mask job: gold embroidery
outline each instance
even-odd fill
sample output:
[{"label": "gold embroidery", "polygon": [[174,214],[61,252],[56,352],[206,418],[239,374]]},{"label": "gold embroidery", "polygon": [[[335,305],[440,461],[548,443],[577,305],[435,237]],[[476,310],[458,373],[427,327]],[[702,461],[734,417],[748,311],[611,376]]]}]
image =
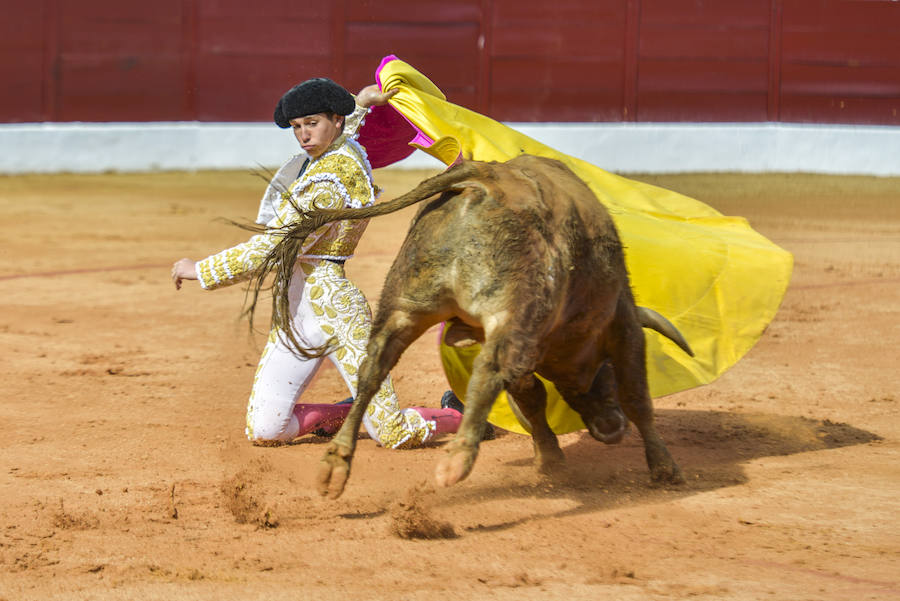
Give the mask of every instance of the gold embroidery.
[{"label": "gold embroidery", "polygon": [[[323,333],[327,335],[335,347],[334,353],[353,390],[357,389],[359,367],[365,356],[372,320],[371,310],[359,289],[346,279],[342,266],[326,261],[315,263],[307,259],[301,262],[311,308]],[[283,195],[274,222],[286,224],[297,218],[295,206],[302,211],[318,206],[334,208],[367,206],[373,203],[375,198],[368,164],[356,145],[339,140],[324,156],[310,163],[305,174],[291,186],[290,195]],[[388,376],[367,408],[367,426],[375,429],[379,443],[388,448],[405,448],[419,445],[431,436],[435,426],[413,410],[402,411]],[[226,285],[247,277],[279,239],[275,234],[253,236],[248,242],[207,258],[199,264],[198,272],[207,288]],[[346,257],[352,255],[367,225],[367,220],[338,222],[325,225],[308,238],[310,246],[303,250],[306,256]],[[253,393],[247,413],[248,434],[252,438]],[[282,344],[276,329],[269,336],[269,345]]]},{"label": "gold embroidery", "polygon": [[[342,140],[333,149],[312,163],[304,176],[293,183],[289,194],[283,196],[276,213],[275,224],[287,225],[298,217],[294,203],[303,211],[317,206],[336,208],[347,206],[365,206],[375,201],[369,170],[366,161],[354,144]],[[274,232],[254,236],[249,240],[198,262],[198,274],[203,288],[212,289],[233,284],[248,279],[266,255],[281,239]],[[311,246],[304,250],[306,255],[345,257],[352,255],[367,225],[367,221],[342,221],[323,226],[309,238]]]},{"label": "gold embroidery", "polygon": [[[310,303],[319,319],[319,327],[332,338],[336,346],[335,357],[356,390],[358,382],[358,368],[366,354],[366,347],[371,329],[371,311],[364,297],[357,287],[344,276],[343,268],[331,262],[323,261],[317,264],[314,275],[307,278],[306,285],[310,286],[314,280],[323,292],[316,303]],[[390,380],[387,378],[371,401],[366,412],[368,423],[376,430],[379,443],[388,448],[405,448],[417,446],[429,439],[434,429],[434,423],[427,421],[413,410],[402,411]]]},{"label": "gold embroidery", "polygon": [[[312,164],[305,175],[292,186],[292,193],[297,194],[298,186],[302,186],[299,204],[303,210],[316,207],[327,208],[338,208],[346,206],[365,206],[374,202],[374,193],[369,176],[363,167],[365,163],[352,146],[345,144],[337,152],[328,153]],[[339,221],[325,225],[314,233],[312,237],[316,242],[304,251],[311,256],[335,256],[344,257],[352,255],[367,226],[367,221]]]}]

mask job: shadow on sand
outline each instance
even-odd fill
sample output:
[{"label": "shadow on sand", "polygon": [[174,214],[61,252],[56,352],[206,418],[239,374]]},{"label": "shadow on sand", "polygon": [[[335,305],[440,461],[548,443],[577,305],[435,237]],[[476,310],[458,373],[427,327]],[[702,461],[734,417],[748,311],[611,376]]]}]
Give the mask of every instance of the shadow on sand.
[{"label": "shadow on sand", "polygon": [[[520,515],[508,521],[467,527],[468,531],[494,531],[508,529],[529,521],[551,519],[600,511],[614,507],[671,500],[710,490],[741,484],[748,481],[742,466],[753,459],[832,449],[882,440],[878,435],[841,423],[789,416],[663,409],[656,412],[657,427],[684,473],[686,484],[674,486],[656,486],[651,483],[644,458],[642,441],[633,426],[625,440],[620,445],[606,446],[596,441],[586,432],[570,436],[563,447],[567,462],[564,472],[553,477],[459,487],[447,491],[437,505],[448,510],[481,502],[508,500],[512,508],[517,498],[538,498],[567,501],[568,509]],[[506,466],[530,466],[533,460],[531,456],[506,462]]]}]

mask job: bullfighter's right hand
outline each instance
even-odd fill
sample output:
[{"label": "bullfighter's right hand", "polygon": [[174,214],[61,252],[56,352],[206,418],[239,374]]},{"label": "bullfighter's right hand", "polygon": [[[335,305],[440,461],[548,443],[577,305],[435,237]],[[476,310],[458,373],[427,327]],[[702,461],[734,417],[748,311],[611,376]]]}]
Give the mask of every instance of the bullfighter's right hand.
[{"label": "bullfighter's right hand", "polygon": [[391,90],[387,92],[382,92],[377,84],[372,84],[361,89],[356,98],[356,104],[365,108],[378,105],[378,106],[386,104],[397,92],[397,88]]},{"label": "bullfighter's right hand", "polygon": [[184,280],[194,280],[198,279],[196,273],[196,263],[188,258],[183,258],[174,263],[171,273],[171,276],[177,290],[181,288],[182,282]]}]

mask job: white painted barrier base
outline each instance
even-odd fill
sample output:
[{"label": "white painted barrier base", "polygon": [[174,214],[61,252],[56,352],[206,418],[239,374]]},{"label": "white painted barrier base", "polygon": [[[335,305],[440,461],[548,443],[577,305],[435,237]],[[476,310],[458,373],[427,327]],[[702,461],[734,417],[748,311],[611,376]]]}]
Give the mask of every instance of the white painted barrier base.
[{"label": "white painted barrier base", "polygon": [[[681,172],[799,172],[890,176],[900,174],[900,127],[784,124],[776,123],[719,124],[599,123],[508,123],[511,127],[556,149],[614,172],[676,173]],[[235,169],[277,166],[299,150],[292,134],[267,123],[240,123],[157,122],[151,123],[68,123],[0,124],[0,174],[63,172],[135,172],[161,170]],[[440,162],[418,151],[396,166],[402,168],[440,167]]]}]

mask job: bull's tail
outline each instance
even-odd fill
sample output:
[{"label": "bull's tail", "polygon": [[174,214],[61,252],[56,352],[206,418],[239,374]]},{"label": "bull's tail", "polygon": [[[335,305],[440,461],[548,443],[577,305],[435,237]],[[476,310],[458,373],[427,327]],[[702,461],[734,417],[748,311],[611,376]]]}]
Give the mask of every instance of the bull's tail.
[{"label": "bull's tail", "polygon": [[329,345],[310,349],[298,340],[291,321],[289,291],[294,266],[306,238],[322,226],[335,221],[367,219],[391,213],[420,202],[482,173],[483,167],[480,163],[464,162],[422,182],[414,189],[401,196],[389,201],[359,208],[298,210],[299,218],[273,233],[281,237],[279,243],[270,251],[256,271],[248,293],[245,312],[252,328],[254,315],[260,293],[265,287],[265,282],[270,274],[275,275],[272,284],[272,327],[279,329],[287,339],[294,352],[306,358],[319,357],[329,352]]},{"label": "bull's tail", "polygon": [[654,310],[640,306],[636,307],[640,324],[644,327],[652,329],[658,332],[672,341],[681,348],[684,352],[693,357],[694,353],[678,329],[666,318]]},{"label": "bull's tail", "polygon": [[301,218],[285,228],[285,237],[296,238],[302,242],[309,235],[320,227],[334,221],[367,219],[392,213],[422,201],[481,173],[482,169],[479,163],[467,162],[455,166],[437,175],[423,181],[414,189],[401,196],[386,202],[374,204],[359,208],[331,209],[315,209],[308,211],[301,211]]}]

